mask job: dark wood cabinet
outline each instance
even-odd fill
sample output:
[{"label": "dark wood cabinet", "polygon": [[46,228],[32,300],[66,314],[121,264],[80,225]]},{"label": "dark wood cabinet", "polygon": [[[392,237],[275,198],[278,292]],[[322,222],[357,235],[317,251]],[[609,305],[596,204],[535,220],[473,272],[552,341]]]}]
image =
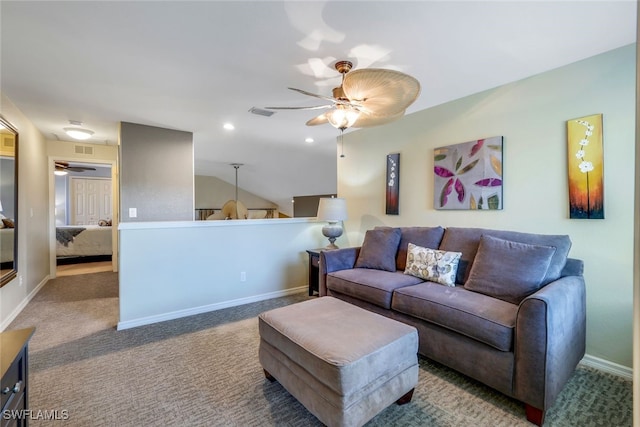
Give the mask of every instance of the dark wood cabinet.
[{"label": "dark wood cabinet", "polygon": [[0,383],[0,400],[2,408],[0,415],[0,427],[22,427],[28,425],[29,414],[27,410],[28,406],[28,343],[36,328],[28,328],[0,333],[0,365],[2,377]]},{"label": "dark wood cabinet", "polygon": [[310,296],[314,295],[314,293],[319,293],[319,262],[320,252],[324,249],[312,249],[305,251],[308,253],[309,257],[308,277],[309,295]]}]

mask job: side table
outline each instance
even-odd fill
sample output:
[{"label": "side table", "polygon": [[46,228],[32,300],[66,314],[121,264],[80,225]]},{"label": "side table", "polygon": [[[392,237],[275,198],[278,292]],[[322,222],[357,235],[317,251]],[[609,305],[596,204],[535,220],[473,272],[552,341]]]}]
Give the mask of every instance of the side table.
[{"label": "side table", "polygon": [[309,296],[313,296],[314,292],[319,293],[319,262],[320,252],[325,249],[320,248],[318,249],[310,249],[305,251],[308,253],[309,258],[309,262],[308,275]]}]

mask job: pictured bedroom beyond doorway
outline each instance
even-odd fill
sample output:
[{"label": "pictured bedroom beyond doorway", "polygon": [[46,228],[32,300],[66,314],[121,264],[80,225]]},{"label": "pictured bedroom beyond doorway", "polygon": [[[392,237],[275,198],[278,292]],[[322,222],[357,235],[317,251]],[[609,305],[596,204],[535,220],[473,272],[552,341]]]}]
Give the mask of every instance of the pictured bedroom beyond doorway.
[{"label": "pictured bedroom beyond doorway", "polygon": [[[112,238],[113,198],[112,176],[111,165],[107,164],[55,161],[55,237],[56,266],[64,266],[83,263],[102,263],[109,266],[107,271],[111,271],[113,248]],[[68,266],[62,270],[69,270]]]}]

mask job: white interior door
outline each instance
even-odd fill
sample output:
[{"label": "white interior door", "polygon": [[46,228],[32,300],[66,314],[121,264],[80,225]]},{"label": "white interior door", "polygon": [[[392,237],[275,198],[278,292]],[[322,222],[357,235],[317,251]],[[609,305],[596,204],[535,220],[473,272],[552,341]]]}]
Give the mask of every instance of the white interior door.
[{"label": "white interior door", "polygon": [[71,225],[97,225],[101,219],[111,219],[112,215],[112,194],[111,179],[105,178],[83,178],[71,177]]},{"label": "white interior door", "polygon": [[110,178],[105,180],[100,180],[98,184],[99,188],[98,197],[99,195],[100,202],[98,205],[98,215],[100,219],[112,219],[113,212],[112,195],[112,183]]}]

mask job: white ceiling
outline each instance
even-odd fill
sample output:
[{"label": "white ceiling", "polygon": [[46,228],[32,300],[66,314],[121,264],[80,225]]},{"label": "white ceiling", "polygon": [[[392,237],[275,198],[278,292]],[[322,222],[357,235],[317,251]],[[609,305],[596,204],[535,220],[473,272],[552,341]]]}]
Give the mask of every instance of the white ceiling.
[{"label": "white ceiling", "polygon": [[[529,76],[635,42],[636,36],[636,1],[611,1],[319,1],[240,1],[121,1],[45,2],[0,1],[1,26],[1,90],[23,111],[47,138],[68,139],[61,129],[76,119],[95,132],[91,143],[116,143],[118,122],[123,121],[194,132],[195,172],[234,182],[233,162],[245,163],[239,174],[240,187],[287,207],[292,196],[331,193],[336,191],[336,130],[329,125],[306,127],[305,122],[319,113],[311,111],[280,111],[269,118],[248,113],[250,107],[319,105],[322,101],[287,90],[289,86],[328,96],[341,79],[331,65],[337,60],[351,59],[357,68],[393,68],[416,77],[422,85],[422,93],[407,114]],[[228,132],[221,127],[226,121],[234,123],[236,131]],[[303,141],[309,136],[316,140],[310,144]]]}]

